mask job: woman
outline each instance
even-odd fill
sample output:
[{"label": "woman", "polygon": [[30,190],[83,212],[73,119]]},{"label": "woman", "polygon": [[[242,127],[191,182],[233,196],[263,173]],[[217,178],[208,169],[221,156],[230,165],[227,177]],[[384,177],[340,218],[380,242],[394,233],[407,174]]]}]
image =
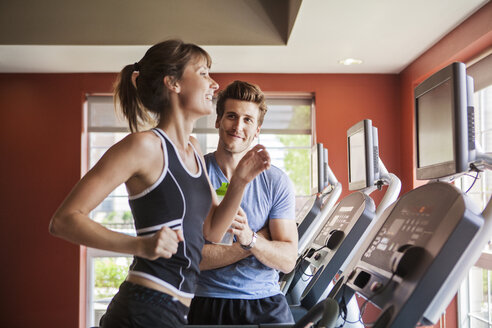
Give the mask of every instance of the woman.
[{"label": "woman", "polygon": [[[260,144],[244,156],[231,180],[226,196],[219,204],[207,176],[197,141],[190,136],[195,120],[213,112],[212,98],[219,85],[209,76],[211,60],[208,54],[200,47],[177,40],[170,40],[152,46],[139,62],[125,67],[121,72],[115,88],[115,97],[129,123],[131,134],[110,148],[97,164],[80,180],[55,213],[50,224],[50,232],[56,236],[91,247],[135,255],[127,278],[110,304],[100,323],[101,327],[179,327],[185,324],[189,305],[194,293],[204,239],[214,242],[219,242],[237,213],[246,184],[271,164],[268,154]],[[137,233],[136,237],[109,230],[89,218],[88,214],[122,183],[126,184]],[[153,119],[158,123],[151,131],[138,132],[140,125]],[[241,220],[232,222],[233,229],[242,229]]]}]

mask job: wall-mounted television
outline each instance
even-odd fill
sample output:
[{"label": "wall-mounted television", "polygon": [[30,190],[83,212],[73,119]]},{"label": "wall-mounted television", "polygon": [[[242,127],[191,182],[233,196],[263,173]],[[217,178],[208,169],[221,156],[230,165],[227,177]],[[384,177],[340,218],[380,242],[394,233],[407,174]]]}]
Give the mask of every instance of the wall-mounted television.
[{"label": "wall-mounted television", "polygon": [[468,171],[469,165],[475,158],[475,150],[473,108],[472,102],[473,96],[473,79],[466,75],[466,68],[463,63],[455,62],[439,71],[424,81],[415,88],[416,164],[416,175],[418,180],[427,180],[448,177]]}]

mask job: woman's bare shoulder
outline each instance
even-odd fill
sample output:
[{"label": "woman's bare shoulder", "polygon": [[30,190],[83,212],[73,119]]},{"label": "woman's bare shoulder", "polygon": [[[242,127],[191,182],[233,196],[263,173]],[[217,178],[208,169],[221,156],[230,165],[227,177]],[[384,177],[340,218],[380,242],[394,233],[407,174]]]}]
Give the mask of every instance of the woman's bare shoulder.
[{"label": "woman's bare shoulder", "polygon": [[120,141],[123,147],[128,149],[130,151],[140,153],[152,152],[161,148],[161,141],[157,135],[151,131],[143,131],[141,132],[135,132],[128,135]]},{"label": "woman's bare shoulder", "polygon": [[118,163],[118,167],[126,167],[133,177],[139,176],[142,179],[151,181],[160,174],[163,161],[163,155],[160,138],[156,134],[151,131],[145,131],[141,132],[135,132],[128,135],[114,146],[112,159],[113,159]]}]

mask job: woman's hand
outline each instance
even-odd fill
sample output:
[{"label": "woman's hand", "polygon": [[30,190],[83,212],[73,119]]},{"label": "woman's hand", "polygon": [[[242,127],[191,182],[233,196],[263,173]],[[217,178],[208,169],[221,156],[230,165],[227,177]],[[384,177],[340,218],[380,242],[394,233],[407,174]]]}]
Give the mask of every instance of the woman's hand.
[{"label": "woman's hand", "polygon": [[170,228],[165,226],[162,228],[153,235],[149,237],[141,237],[142,243],[141,254],[137,255],[150,260],[155,260],[160,257],[166,258],[170,258],[177,252],[179,243],[184,240],[182,230],[173,230]]},{"label": "woman's hand", "polygon": [[238,164],[234,173],[232,179],[239,179],[246,184],[253,180],[256,176],[262,172],[270,167],[270,162],[271,162],[269,154],[266,149],[263,145],[258,144],[246,153],[243,157]]}]

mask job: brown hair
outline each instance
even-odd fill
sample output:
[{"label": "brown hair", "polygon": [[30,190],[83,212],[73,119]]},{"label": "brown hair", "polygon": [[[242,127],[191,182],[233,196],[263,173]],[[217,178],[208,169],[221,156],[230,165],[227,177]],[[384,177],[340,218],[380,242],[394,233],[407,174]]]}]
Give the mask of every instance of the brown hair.
[{"label": "brown hair", "polygon": [[[186,65],[193,59],[204,58],[207,62],[207,66],[211,67],[211,57],[205,50],[195,44],[185,43],[180,40],[168,40],[157,44],[148,49],[142,59],[134,64],[128,65],[123,68],[119,75],[114,87],[115,99],[114,97],[116,108],[120,107],[122,113],[128,121],[130,130],[133,132],[138,131],[141,126],[153,123],[154,124],[160,120],[161,116],[170,107],[170,100],[168,91],[163,82],[165,76],[170,76],[175,82],[181,78]],[[132,75],[136,70],[139,73],[134,84],[132,82]]]},{"label": "brown hair", "polygon": [[223,90],[219,92],[217,102],[216,110],[218,118],[221,118],[224,113],[225,109],[224,104],[227,99],[232,99],[244,101],[252,102],[258,105],[259,109],[258,126],[262,125],[264,117],[268,109],[265,101],[265,97],[259,86],[247,82],[236,80],[230,84]]}]

